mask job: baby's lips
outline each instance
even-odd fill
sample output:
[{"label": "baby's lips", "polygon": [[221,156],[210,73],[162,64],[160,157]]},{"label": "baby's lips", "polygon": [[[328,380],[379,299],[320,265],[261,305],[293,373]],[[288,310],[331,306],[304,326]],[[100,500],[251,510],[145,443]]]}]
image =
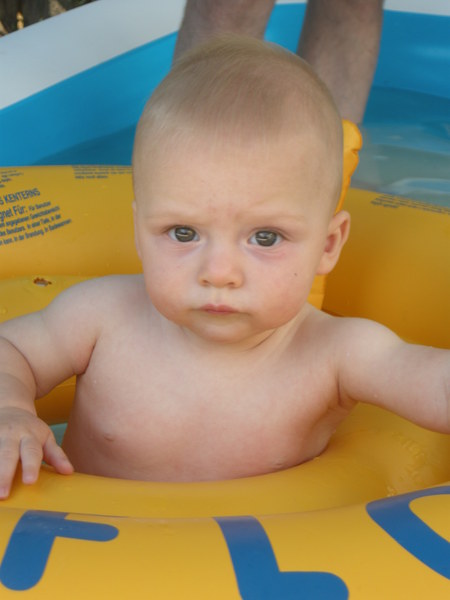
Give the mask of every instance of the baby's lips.
[{"label": "baby's lips", "polygon": [[238,311],[234,308],[227,305],[219,304],[218,305],[212,304],[207,304],[203,306],[202,305],[201,310],[211,314],[224,315],[237,313]]}]

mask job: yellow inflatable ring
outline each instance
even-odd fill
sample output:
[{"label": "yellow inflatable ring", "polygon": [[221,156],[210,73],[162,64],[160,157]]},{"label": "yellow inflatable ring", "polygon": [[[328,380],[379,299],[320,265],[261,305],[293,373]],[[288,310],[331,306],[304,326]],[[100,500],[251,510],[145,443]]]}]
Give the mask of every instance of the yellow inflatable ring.
[{"label": "yellow inflatable ring", "polygon": [[[37,485],[26,488],[17,480],[10,498],[0,504],[0,597],[51,598],[60,594],[67,598],[93,597],[218,598],[325,598],[329,599],[448,598],[450,591],[450,454],[450,437],[424,430],[379,409],[360,405],[340,427],[322,456],[299,467],[263,476],[223,482],[171,484],[116,480],[77,474],[65,478],[44,467]],[[6,319],[46,305],[60,290],[84,278],[114,272],[133,272],[140,269],[132,243],[131,180],[129,167],[70,167],[0,168],[0,319]],[[449,347],[450,315],[449,209],[359,190],[350,190],[345,201],[353,221],[352,234],[337,271],[329,278],[323,307],[331,313],[367,316],[386,323],[404,337],[413,341]],[[37,401],[40,413],[51,423],[65,420],[74,384],[68,382],[48,398]]]}]

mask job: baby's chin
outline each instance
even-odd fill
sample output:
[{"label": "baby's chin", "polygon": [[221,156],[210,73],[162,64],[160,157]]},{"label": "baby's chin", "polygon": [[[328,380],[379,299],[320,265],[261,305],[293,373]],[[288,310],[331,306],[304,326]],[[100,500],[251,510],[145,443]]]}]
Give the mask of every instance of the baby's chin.
[{"label": "baby's chin", "polygon": [[183,327],[186,333],[202,345],[215,346],[232,349],[250,349],[259,345],[270,336],[273,330],[256,330],[242,325],[239,321],[239,315],[231,315],[222,316],[213,316],[200,326],[198,324]]}]

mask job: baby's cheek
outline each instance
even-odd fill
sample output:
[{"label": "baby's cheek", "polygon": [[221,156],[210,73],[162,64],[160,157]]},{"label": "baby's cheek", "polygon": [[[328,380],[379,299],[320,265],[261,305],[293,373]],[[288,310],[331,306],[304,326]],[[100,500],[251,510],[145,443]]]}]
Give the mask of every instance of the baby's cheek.
[{"label": "baby's cheek", "polygon": [[183,302],[184,294],[175,286],[171,287],[166,280],[164,285],[158,285],[155,279],[155,283],[151,282],[147,288],[150,301],[159,313],[171,321],[178,323],[180,322],[180,315],[183,311]]},{"label": "baby's cheek", "polygon": [[284,295],[284,301],[291,311],[298,312],[307,300],[311,289],[312,281],[306,280],[302,276],[298,271],[294,271],[291,276],[290,283],[285,290]]}]

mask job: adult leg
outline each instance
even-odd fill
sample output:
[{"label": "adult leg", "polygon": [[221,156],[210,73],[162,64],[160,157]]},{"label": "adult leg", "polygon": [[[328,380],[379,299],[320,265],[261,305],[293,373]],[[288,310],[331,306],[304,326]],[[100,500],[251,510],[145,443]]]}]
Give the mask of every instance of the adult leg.
[{"label": "adult leg", "polygon": [[47,18],[50,16],[49,4],[49,0],[22,0],[21,4],[21,8],[24,20],[24,25],[26,26]]},{"label": "adult leg", "polygon": [[16,30],[17,26],[17,14],[19,10],[20,6],[19,0],[0,0],[0,19],[4,28],[4,32],[8,33]]},{"label": "adult leg", "polygon": [[198,44],[215,35],[228,32],[240,33],[255,37],[262,38],[274,4],[275,0],[187,0],[183,19],[178,36],[175,50],[174,59],[178,58],[182,53]]},{"label": "adult leg", "polygon": [[378,57],[379,45],[381,35],[383,0],[309,0],[298,48],[298,54],[307,60],[328,86],[332,93],[342,117],[357,123],[362,121]]}]

